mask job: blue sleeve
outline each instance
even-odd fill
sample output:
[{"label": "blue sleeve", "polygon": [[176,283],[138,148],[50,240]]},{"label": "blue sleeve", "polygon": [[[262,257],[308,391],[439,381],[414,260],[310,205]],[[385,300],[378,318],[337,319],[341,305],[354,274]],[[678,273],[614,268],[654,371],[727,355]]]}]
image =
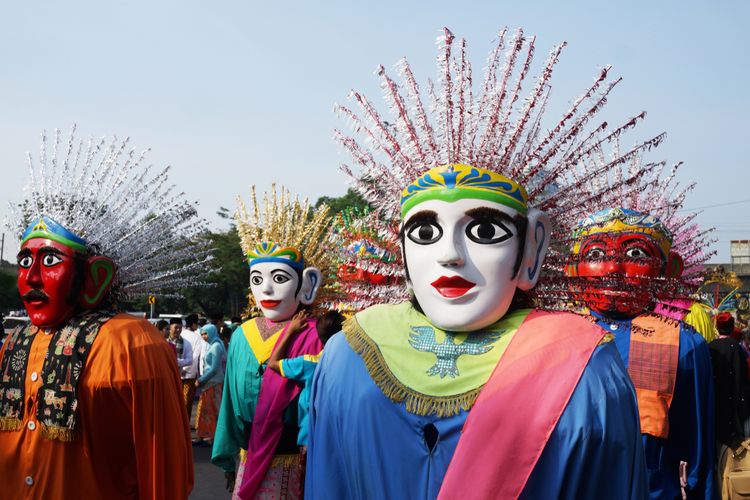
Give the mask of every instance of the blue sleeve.
[{"label": "blue sleeve", "polygon": [[192,347],[189,341],[183,339],[183,346],[182,357],[178,359],[178,367],[182,368],[188,366],[192,364]]},{"label": "blue sleeve", "polygon": [[638,417],[637,402],[632,382],[613,342],[597,347],[547,444],[522,493],[521,498],[532,499],[550,498],[563,499],[597,499],[638,500],[648,498],[648,484]]},{"label": "blue sleeve", "polygon": [[[716,487],[714,473],[715,440],[714,395],[713,376],[709,349],[705,339],[688,327],[684,327],[681,342],[680,363],[692,367],[692,373],[680,378],[675,392],[680,391],[680,397],[685,398],[684,403],[695,409],[691,412],[685,411],[680,414],[680,427],[686,426],[682,431],[683,435],[693,437],[684,440],[688,479],[687,490],[692,493],[691,498],[716,499]],[[685,337],[693,341],[682,342]],[[680,383],[688,387],[679,387]],[[686,348],[682,348],[683,342]]]},{"label": "blue sleeve", "polygon": [[339,332],[327,342],[325,350],[311,383],[311,389],[308,420],[309,430],[305,485],[305,495],[309,500],[322,499],[336,499],[353,498],[347,491],[347,468],[343,461],[345,454],[333,451],[346,449],[340,435],[337,408],[341,408],[341,403],[336,396],[336,384],[330,384],[328,378],[329,372],[335,373],[335,364],[332,371],[331,360],[336,357],[336,352],[346,348],[346,338]]},{"label": "blue sleeve", "polygon": [[283,377],[294,380],[301,381],[304,375],[304,355],[293,358],[282,359],[280,363],[280,373]]},{"label": "blue sleeve", "polygon": [[203,375],[199,377],[198,381],[202,384],[209,380],[218,372],[220,363],[221,363],[220,356],[217,355],[217,350],[211,347],[206,354],[205,359],[205,369]]}]

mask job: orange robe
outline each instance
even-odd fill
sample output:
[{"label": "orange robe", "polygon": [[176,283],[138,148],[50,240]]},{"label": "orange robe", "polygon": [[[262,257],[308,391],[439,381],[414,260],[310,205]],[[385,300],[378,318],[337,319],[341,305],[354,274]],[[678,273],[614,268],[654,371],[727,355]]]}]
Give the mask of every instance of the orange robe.
[{"label": "orange robe", "polygon": [[36,419],[38,393],[43,363],[52,336],[37,332],[30,350],[25,383],[23,427],[20,431],[0,432],[0,497],[16,499],[161,499],[186,499],[193,486],[194,478],[189,428],[174,353],[156,330],[148,322],[120,313],[103,325],[93,345],[77,388],[78,394],[77,439],[71,442],[44,439],[40,434]]}]

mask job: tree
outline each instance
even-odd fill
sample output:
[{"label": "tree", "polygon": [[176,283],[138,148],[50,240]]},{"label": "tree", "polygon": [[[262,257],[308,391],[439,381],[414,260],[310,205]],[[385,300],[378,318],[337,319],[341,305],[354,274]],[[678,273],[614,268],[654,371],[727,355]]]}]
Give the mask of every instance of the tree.
[{"label": "tree", "polygon": [[370,205],[357,193],[351,188],[349,188],[344,196],[338,197],[329,197],[325,196],[321,197],[316,201],[315,206],[317,207],[324,203],[330,207],[331,213],[335,214],[347,208],[354,207],[358,209],[365,209]]}]

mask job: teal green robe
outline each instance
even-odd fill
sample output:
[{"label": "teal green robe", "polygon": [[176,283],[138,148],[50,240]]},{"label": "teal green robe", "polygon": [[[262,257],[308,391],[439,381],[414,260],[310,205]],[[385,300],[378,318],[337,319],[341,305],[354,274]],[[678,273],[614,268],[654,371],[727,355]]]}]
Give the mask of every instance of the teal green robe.
[{"label": "teal green robe", "polygon": [[251,426],[261,385],[263,366],[260,364],[243,333],[242,328],[238,328],[233,336],[229,346],[221,405],[217,421],[211,461],[226,472],[235,472],[236,465],[235,460],[241,448],[246,449]]}]

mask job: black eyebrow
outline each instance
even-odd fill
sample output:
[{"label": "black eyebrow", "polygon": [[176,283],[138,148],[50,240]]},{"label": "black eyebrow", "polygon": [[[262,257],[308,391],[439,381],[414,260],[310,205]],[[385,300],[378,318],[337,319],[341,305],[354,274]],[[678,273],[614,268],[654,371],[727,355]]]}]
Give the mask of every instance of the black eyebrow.
[{"label": "black eyebrow", "polygon": [[412,226],[418,223],[437,223],[437,212],[430,210],[422,210],[412,215],[404,224],[404,228]]},{"label": "black eyebrow", "polygon": [[597,236],[584,238],[581,243],[583,247],[584,243],[587,246],[596,243],[601,243],[606,244],[607,242],[606,238],[598,235]]},{"label": "black eyebrow", "polygon": [[289,276],[292,276],[292,274],[282,268],[275,268],[271,270],[272,275],[273,274],[278,272],[283,273]]},{"label": "black eyebrow", "polygon": [[38,249],[38,253],[51,254],[61,257],[69,258],[69,256],[62,251],[54,247],[49,246],[45,246]]},{"label": "black eyebrow", "polygon": [[[57,248],[50,246],[44,246],[37,249],[37,253],[54,254],[63,257],[69,257],[67,254]],[[17,258],[23,257],[31,255],[31,251],[27,248],[24,248],[17,254]]]},{"label": "black eyebrow", "polygon": [[477,207],[466,211],[465,214],[477,220],[497,220],[511,224],[513,224],[518,229],[515,218],[512,216],[500,210],[489,207]]}]

